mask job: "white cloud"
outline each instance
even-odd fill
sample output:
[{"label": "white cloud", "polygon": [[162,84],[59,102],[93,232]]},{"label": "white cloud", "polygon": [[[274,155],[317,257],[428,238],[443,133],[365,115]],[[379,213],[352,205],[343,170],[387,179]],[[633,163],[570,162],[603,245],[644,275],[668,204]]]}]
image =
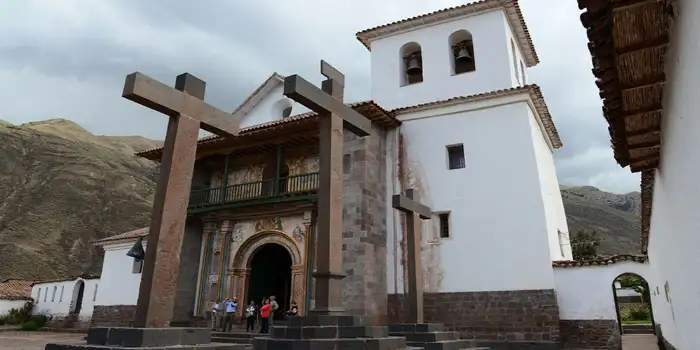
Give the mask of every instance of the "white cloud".
[{"label": "white cloud", "polygon": [[[317,0],[262,0],[251,2],[217,2],[117,0],[86,1],[76,0],[26,0],[0,2],[0,110],[0,117],[15,123],[57,117],[70,118],[95,133],[121,135],[138,134],[153,138],[163,138],[166,118],[120,98],[124,76],[136,70],[168,83],[174,82],[176,74],[189,72],[207,81],[207,100],[226,110],[232,110],[274,70],[282,74],[299,73],[318,83],[318,59],[324,58],[345,72],[348,78],[347,100],[369,99],[369,53],[353,36],[358,31],[424,13],[462,4],[459,0],[420,1],[416,0],[363,0],[332,2]],[[586,34],[579,20],[580,13],[574,1],[520,0],[521,5],[542,64],[530,70],[531,81],[541,86],[565,145],[556,155],[560,182],[572,185],[593,185],[610,191],[625,192],[638,189],[638,177],[616,165],[609,148],[609,139],[591,69],[591,60],[586,45]]]}]

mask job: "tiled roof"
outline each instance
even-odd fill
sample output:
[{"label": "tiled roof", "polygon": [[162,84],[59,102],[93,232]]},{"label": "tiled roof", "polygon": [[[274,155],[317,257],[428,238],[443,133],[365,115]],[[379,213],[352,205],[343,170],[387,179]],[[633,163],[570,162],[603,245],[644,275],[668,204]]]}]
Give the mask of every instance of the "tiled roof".
[{"label": "tiled roof", "polygon": [[[239,137],[240,136],[251,134],[258,131],[270,129],[281,125],[290,124],[313,118],[317,116],[317,113],[313,112],[304,113],[277,120],[267,122],[240,129]],[[352,103],[347,103],[347,105],[355,109],[367,106],[371,106],[378,110],[383,111],[392,121],[396,125],[400,125],[400,122],[389,116],[390,113],[384,110],[373,101],[369,100]],[[215,135],[202,138],[198,140],[198,146],[219,141],[226,138]],[[138,156],[149,158],[152,156],[161,152],[163,148],[159,148],[137,153]]]},{"label": "tiled roof", "polygon": [[444,107],[469,102],[473,102],[498,97],[513,95],[526,92],[530,94],[530,97],[541,119],[542,124],[552,144],[553,148],[557,149],[562,147],[563,145],[539,86],[533,84],[528,85],[473,95],[458,97],[406,107],[399,108],[389,111],[393,114],[398,115],[436,108]]},{"label": "tiled roof", "polygon": [[94,241],[92,241],[93,244],[98,245],[117,243],[124,241],[134,240],[134,239],[147,236],[149,232],[149,227],[142,228],[126,232]]},{"label": "tiled roof", "polygon": [[31,300],[31,293],[33,281],[28,280],[10,279],[0,283],[0,300]]},{"label": "tiled roof", "polygon": [[376,27],[359,32],[356,35],[357,39],[369,50],[371,50],[371,41],[377,38],[393,34],[399,32],[450,20],[465,16],[481,13],[501,8],[505,10],[507,19],[513,29],[517,41],[525,57],[526,63],[528,67],[536,66],[539,62],[539,58],[537,54],[519,5],[518,0],[483,0],[441,10],[426,14],[405,19]]},{"label": "tiled roof", "polygon": [[590,266],[602,266],[614,264],[620,262],[629,261],[641,263],[645,263],[649,258],[645,255],[617,255],[593,260],[581,261],[552,261],[552,267],[563,268],[579,267]]},{"label": "tiled roof", "polygon": [[56,283],[58,282],[73,281],[79,279],[87,280],[98,279],[101,277],[100,275],[82,274],[81,275],[64,277],[65,278],[60,278],[47,280],[37,281],[31,284],[32,286],[40,284]]}]

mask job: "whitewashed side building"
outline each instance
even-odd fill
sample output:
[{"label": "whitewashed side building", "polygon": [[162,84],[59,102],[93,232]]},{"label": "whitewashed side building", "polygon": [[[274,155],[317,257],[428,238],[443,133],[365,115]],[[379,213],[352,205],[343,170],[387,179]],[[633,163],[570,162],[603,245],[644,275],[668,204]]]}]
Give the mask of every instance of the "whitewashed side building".
[{"label": "whitewashed side building", "polygon": [[13,309],[21,309],[28,303],[32,303],[31,291],[32,287],[31,286],[34,282],[29,280],[13,279],[8,279],[0,282],[0,317],[5,315]]},{"label": "whitewashed side building", "polygon": [[92,314],[92,310],[95,303],[100,286],[100,276],[81,275],[83,276],[37,282],[32,285],[31,295],[34,302],[34,307],[32,313],[38,315],[45,315],[51,319],[52,326],[61,327],[82,327],[89,324]]}]

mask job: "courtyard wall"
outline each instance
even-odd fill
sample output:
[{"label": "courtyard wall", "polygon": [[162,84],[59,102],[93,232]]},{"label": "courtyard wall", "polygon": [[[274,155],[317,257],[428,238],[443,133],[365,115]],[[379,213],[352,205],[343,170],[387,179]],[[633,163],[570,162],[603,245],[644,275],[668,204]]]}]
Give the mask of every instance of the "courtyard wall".
[{"label": "courtyard wall", "polygon": [[564,349],[584,348],[589,349],[621,349],[621,336],[613,291],[613,281],[622,274],[631,273],[636,274],[648,280],[650,273],[649,264],[644,257],[626,256],[621,256],[593,263],[589,262],[562,261],[554,262],[554,273],[556,288],[557,300],[559,307],[561,341]]}]

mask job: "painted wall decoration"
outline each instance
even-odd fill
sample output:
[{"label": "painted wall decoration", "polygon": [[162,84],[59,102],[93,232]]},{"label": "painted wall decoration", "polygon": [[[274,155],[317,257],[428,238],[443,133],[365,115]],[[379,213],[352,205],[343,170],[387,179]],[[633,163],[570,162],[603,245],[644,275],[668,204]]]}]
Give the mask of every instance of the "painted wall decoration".
[{"label": "painted wall decoration", "polygon": [[242,224],[236,223],[234,226],[233,231],[233,235],[232,240],[233,244],[238,245],[243,242],[243,235],[244,235],[243,231],[244,229]]},{"label": "painted wall decoration", "polygon": [[286,162],[289,169],[289,175],[292,176],[310,173],[319,172],[319,158],[316,156],[308,157],[304,156],[302,157],[298,157],[287,159]]},{"label": "painted wall decoration", "polygon": [[282,219],[279,217],[271,217],[267,218],[256,220],[254,228],[256,232],[264,231],[267,230],[271,230],[284,231],[282,223]]},{"label": "painted wall decoration", "polygon": [[262,181],[264,165],[258,165],[250,166],[234,169],[230,172],[229,177],[229,184],[243,184],[255,182]]},{"label": "painted wall decoration", "polygon": [[292,236],[296,242],[300,245],[304,243],[304,238],[305,240],[304,234],[304,230],[301,225],[297,224],[295,228],[292,233]]}]

